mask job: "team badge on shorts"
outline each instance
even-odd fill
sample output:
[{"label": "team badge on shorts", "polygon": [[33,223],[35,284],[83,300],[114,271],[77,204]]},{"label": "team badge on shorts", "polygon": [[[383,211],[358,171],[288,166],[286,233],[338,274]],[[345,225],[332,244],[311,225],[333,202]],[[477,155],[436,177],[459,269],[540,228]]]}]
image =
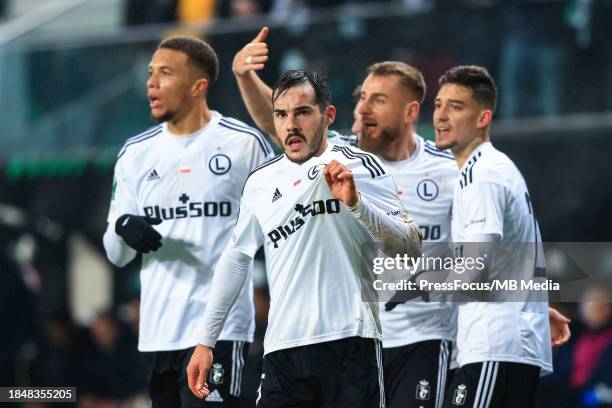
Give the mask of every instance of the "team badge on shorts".
[{"label": "team badge on shorts", "polygon": [[219,363],[214,363],[211,368],[209,377],[212,384],[223,384],[224,380],[224,369],[223,369],[221,364]]},{"label": "team badge on shorts", "polygon": [[416,388],[416,399],[420,400],[425,401],[430,399],[430,386],[428,381],[424,379],[419,382],[419,383]]},{"label": "team badge on shorts", "polygon": [[455,390],[452,404],[455,405],[460,406],[464,405],[466,400],[467,394],[467,389],[465,385],[464,384],[460,384]]}]

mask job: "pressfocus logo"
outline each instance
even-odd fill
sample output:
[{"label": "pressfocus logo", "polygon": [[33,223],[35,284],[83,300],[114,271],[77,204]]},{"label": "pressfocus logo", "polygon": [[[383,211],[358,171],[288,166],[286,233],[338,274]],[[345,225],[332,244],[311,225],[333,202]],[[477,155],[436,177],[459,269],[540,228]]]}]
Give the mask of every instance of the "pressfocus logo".
[{"label": "pressfocus logo", "polygon": [[379,301],[386,302],[397,297],[418,301],[430,301],[463,302],[467,301],[504,302],[577,302],[583,300],[586,293],[593,288],[602,288],[606,302],[612,301],[612,295],[609,290],[612,286],[612,243],[536,243],[532,242],[512,244],[455,243],[423,242],[423,256],[411,258],[405,254],[388,255],[383,253],[376,242],[362,246],[362,275],[370,277],[367,290],[362,287],[363,292],[376,292]]}]

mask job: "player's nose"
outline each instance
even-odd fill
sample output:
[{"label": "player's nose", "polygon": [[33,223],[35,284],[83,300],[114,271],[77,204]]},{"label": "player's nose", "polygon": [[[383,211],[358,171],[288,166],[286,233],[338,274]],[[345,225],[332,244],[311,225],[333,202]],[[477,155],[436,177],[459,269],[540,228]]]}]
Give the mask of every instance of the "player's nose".
[{"label": "player's nose", "polygon": [[286,123],[286,130],[289,132],[291,132],[297,129],[298,129],[297,123],[295,119],[295,115],[294,115],[291,113],[290,112],[287,116]]},{"label": "player's nose", "polygon": [[159,83],[157,75],[153,73],[151,73],[148,78],[146,82],[146,83],[147,88],[152,88],[157,87]]},{"label": "player's nose", "polygon": [[362,102],[359,102],[356,108],[357,113],[361,115],[366,115],[371,113],[371,104],[365,101],[360,101]]}]

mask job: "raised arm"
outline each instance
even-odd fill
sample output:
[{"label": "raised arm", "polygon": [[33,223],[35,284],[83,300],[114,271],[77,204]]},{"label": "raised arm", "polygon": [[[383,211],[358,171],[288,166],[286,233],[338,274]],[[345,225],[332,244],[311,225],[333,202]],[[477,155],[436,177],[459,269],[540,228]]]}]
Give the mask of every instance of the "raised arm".
[{"label": "raised arm", "polygon": [[260,79],[256,72],[263,69],[268,59],[268,49],[265,40],[270,30],[264,26],[254,40],[244,46],[234,57],[232,65],[232,70],[236,78],[242,98],[250,115],[258,127],[265,132],[270,135],[274,142],[279,145],[279,140],[275,132],[273,120],[272,95],[272,89]]},{"label": "raised arm", "polygon": [[414,258],[420,257],[422,252],[422,238],[418,225],[406,213],[402,213],[397,217],[388,214],[357,191],[352,172],[347,167],[333,159],[325,168],[324,175],[327,183],[333,195],[349,207],[351,212],[368,231],[380,244],[384,253],[390,256],[398,254],[404,254]]}]

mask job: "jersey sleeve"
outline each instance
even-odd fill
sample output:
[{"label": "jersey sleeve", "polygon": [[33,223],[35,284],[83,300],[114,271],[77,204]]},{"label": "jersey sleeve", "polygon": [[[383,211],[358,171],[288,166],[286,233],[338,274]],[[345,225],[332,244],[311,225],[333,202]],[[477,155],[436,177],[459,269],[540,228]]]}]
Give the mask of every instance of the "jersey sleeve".
[{"label": "jersey sleeve", "polygon": [[253,257],[264,241],[264,236],[254,210],[254,204],[256,196],[256,191],[252,186],[248,179],[241,199],[239,216],[228,245],[229,246],[246,255]]},{"label": "jersey sleeve", "polygon": [[103,237],[103,242],[107,257],[109,261],[122,268],[136,256],[136,251],[125,244],[122,238],[117,235],[115,231],[115,222],[122,214],[138,214],[138,205],[134,195],[133,187],[129,185],[128,179],[124,176],[123,163],[120,159],[116,164],[112,188],[111,202],[109,212],[107,219],[108,223],[107,228]]},{"label": "jersey sleeve", "polygon": [[111,197],[111,202],[107,220],[109,224],[114,224],[117,218],[124,214],[138,214],[138,205],[134,194],[134,190],[125,174],[123,161],[119,160],[115,166]]},{"label": "jersey sleeve", "polygon": [[397,189],[393,178],[388,172],[376,178],[361,177],[356,180],[356,187],[360,194],[365,197],[374,205],[388,214],[395,217],[400,218],[402,213],[406,211],[402,203],[397,194]]},{"label": "jersey sleeve", "polygon": [[360,202],[351,211],[359,220],[376,240],[380,242],[381,248],[387,255],[392,256],[399,254],[407,254],[412,257],[419,257],[422,253],[422,238],[419,227],[410,216],[397,195],[397,189],[391,175],[387,174],[367,182],[357,183],[357,189],[361,195]]},{"label": "jersey sleeve", "polygon": [[466,241],[470,241],[468,237],[490,234],[498,236],[499,239],[503,238],[503,228],[505,193],[505,189],[503,186],[489,182],[471,183],[463,189],[461,199],[461,205],[463,214],[464,226],[464,237]]}]

